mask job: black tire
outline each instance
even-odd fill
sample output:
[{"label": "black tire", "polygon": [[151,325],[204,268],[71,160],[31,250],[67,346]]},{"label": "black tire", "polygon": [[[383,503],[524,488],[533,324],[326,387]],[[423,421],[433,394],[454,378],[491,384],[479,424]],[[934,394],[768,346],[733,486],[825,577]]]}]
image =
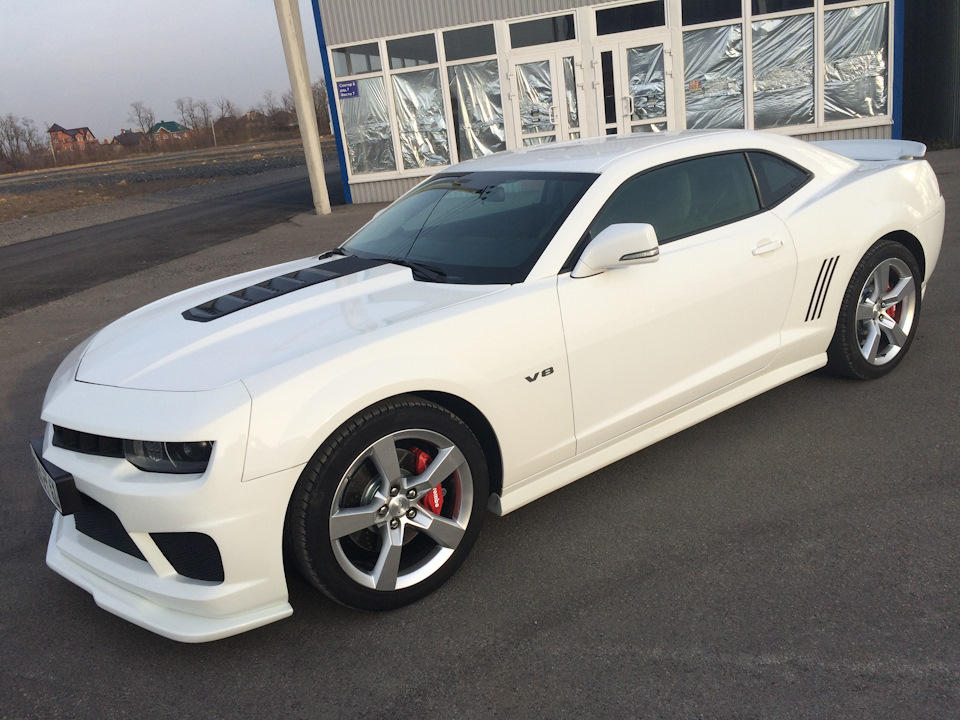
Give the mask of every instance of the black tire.
[{"label": "black tire", "polygon": [[828,369],[839,375],[864,380],[876,379],[892,371],[904,358],[916,335],[921,308],[920,273],[916,259],[905,246],[890,240],[880,240],[868,250],[855,269],[843,297],[835,333],[828,350]]},{"label": "black tire", "polygon": [[287,518],[287,540],[300,573],[317,588],[342,605],[364,610],[388,610],[415,602],[444,584],[464,562],[480,531],[489,495],[488,470],[481,446],[469,428],[458,417],[440,405],[412,396],[401,396],[373,406],[344,424],[316,453],[304,469],[292,495]]}]

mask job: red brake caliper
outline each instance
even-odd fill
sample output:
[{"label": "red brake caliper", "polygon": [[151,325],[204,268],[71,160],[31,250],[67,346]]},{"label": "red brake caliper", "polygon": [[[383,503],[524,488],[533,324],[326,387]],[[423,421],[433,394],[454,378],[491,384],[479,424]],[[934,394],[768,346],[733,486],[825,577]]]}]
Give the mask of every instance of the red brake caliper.
[{"label": "red brake caliper", "polygon": [[[901,307],[901,303],[897,303],[897,304],[893,306],[886,309],[885,312],[894,322],[899,322],[899,318]],[[892,289],[892,283],[888,283],[887,293]]]},{"label": "red brake caliper", "polygon": [[[443,495],[440,483],[439,484],[429,491],[421,501],[424,507],[435,514],[439,514],[441,510],[443,502]],[[425,472],[432,459],[428,453],[415,447],[409,449],[415,458],[415,473],[419,475]]]}]

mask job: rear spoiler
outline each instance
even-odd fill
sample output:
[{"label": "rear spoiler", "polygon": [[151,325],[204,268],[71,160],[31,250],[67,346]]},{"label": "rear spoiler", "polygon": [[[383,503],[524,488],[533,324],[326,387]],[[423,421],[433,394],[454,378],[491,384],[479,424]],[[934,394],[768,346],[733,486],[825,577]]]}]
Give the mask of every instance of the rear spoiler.
[{"label": "rear spoiler", "polygon": [[885,161],[918,159],[924,157],[927,147],[922,143],[912,141],[900,140],[868,139],[870,140],[848,140],[816,141],[812,143],[824,149],[856,161]]}]

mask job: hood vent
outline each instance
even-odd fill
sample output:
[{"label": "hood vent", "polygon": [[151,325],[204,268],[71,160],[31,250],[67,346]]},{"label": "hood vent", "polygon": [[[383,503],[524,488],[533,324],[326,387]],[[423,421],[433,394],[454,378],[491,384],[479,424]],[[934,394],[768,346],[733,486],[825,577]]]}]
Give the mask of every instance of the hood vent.
[{"label": "hood vent", "polygon": [[276,277],[206,302],[183,312],[182,316],[187,320],[199,322],[208,322],[253,305],[320,283],[373,268],[390,262],[383,259],[366,259],[354,256],[346,256],[340,258]]}]

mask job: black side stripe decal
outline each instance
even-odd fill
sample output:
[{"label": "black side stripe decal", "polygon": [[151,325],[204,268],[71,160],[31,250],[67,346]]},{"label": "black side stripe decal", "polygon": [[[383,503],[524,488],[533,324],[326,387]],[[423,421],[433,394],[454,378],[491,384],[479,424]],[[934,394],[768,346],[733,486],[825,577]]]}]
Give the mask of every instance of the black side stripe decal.
[{"label": "black side stripe decal", "polygon": [[388,263],[383,259],[366,259],[355,256],[347,256],[282,275],[214,299],[184,311],[181,315],[188,321],[207,322],[271,299],[320,283],[376,267]]},{"label": "black side stripe decal", "polygon": [[805,322],[818,319],[820,318],[839,257],[824,259],[808,306]]}]

